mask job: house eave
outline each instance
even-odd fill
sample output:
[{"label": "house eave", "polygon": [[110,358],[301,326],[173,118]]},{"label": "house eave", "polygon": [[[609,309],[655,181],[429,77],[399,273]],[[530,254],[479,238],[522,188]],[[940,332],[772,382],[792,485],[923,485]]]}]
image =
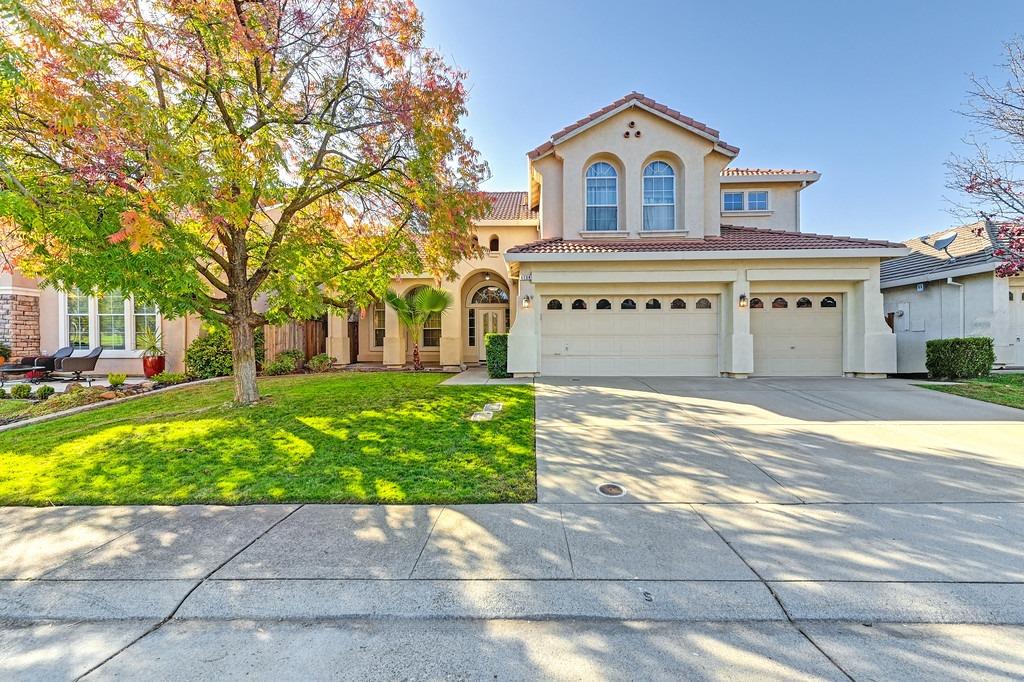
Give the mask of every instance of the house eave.
[{"label": "house eave", "polygon": [[883,279],[880,283],[880,289],[887,289],[927,282],[942,280],[952,277],[958,277],[994,272],[995,268],[999,265],[999,261],[990,261],[985,263],[957,268],[942,269],[922,274],[892,279]]},{"label": "house eave", "polygon": [[822,176],[818,173],[808,173],[806,174],[768,174],[734,175],[721,175],[720,180],[721,184],[727,184],[776,183],[805,183],[810,184],[818,181]]},{"label": "house eave", "polygon": [[876,247],[870,248],[762,250],[682,251],[571,253],[526,253],[506,252],[505,257],[508,262],[543,262],[656,261],[679,260],[730,260],[787,259],[842,258],[882,258],[906,256],[910,249],[894,247]]}]

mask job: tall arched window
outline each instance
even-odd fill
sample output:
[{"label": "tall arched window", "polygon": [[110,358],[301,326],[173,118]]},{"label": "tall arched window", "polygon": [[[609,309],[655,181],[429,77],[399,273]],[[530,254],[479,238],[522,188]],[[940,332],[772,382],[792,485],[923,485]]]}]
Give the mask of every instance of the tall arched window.
[{"label": "tall arched window", "polygon": [[643,230],[675,230],[675,176],[672,167],[663,161],[654,161],[646,166],[643,172]]},{"label": "tall arched window", "polygon": [[617,174],[614,168],[607,162],[596,162],[589,167],[586,174],[586,231],[614,231],[618,229],[617,214],[618,203],[617,180]]}]

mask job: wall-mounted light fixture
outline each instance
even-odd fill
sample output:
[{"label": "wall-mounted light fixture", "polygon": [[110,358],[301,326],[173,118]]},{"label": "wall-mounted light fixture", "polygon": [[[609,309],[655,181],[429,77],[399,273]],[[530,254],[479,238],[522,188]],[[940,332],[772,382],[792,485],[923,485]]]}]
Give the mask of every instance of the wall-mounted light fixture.
[{"label": "wall-mounted light fixture", "polygon": [[738,306],[741,308],[746,308],[748,305],[748,299],[746,294],[740,294],[738,301]]},{"label": "wall-mounted light fixture", "polygon": [[487,281],[491,280],[491,276],[489,272],[485,272],[484,276],[484,280]]},{"label": "wall-mounted light fixture", "polygon": [[522,299],[522,309],[530,309],[532,301],[532,296],[528,295],[524,295]]}]

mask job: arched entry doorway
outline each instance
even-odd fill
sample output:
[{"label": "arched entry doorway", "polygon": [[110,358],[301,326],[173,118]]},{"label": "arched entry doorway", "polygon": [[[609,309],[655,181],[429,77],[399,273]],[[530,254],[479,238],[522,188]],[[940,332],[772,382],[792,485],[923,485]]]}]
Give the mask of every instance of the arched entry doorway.
[{"label": "arched entry doorway", "polygon": [[470,287],[467,299],[467,341],[469,346],[474,349],[480,361],[486,361],[485,335],[489,333],[505,333],[510,325],[509,292],[505,284],[495,280],[485,279]]}]

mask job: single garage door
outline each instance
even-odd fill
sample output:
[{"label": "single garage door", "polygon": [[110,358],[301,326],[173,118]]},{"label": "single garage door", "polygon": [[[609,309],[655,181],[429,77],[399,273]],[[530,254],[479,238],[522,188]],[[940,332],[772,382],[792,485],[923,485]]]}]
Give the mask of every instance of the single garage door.
[{"label": "single garage door", "polygon": [[843,315],[841,294],[788,294],[758,294],[750,298],[750,316],[754,350],[754,374],[773,376],[834,376],[843,374],[842,355]]},{"label": "single garage door", "polygon": [[552,296],[543,298],[541,317],[542,358],[541,373],[551,376],[717,376],[719,372],[718,352],[719,304],[717,295],[658,295],[653,294],[623,297],[601,296]]}]

